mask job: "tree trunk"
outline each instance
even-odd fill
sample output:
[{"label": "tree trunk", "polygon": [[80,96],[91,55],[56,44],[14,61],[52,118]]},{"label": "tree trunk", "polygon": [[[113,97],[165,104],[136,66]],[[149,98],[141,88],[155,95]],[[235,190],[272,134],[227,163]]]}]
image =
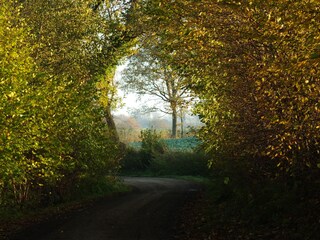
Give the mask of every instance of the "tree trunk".
[{"label": "tree trunk", "polygon": [[175,108],[173,108],[172,111],[172,133],[171,137],[175,139],[177,134],[177,112]]},{"label": "tree trunk", "polygon": [[180,121],[181,127],[180,125],[181,137],[182,139],[184,136],[184,117],[182,112],[181,111]]},{"label": "tree trunk", "polygon": [[116,127],[115,123],[112,116],[110,107],[107,107],[105,113],[105,118],[109,131],[109,133],[113,141],[118,142],[119,142],[119,137]]}]

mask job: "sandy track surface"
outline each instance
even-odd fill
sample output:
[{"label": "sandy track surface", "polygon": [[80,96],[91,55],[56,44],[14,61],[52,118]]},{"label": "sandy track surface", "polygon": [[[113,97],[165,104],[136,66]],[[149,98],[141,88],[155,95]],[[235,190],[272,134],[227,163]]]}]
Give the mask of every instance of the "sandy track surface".
[{"label": "sandy track surface", "polygon": [[133,191],[123,195],[99,201],[88,207],[77,211],[55,220],[48,221],[29,228],[11,238],[11,240],[167,240],[174,239],[174,228],[180,208],[197,189],[197,185],[187,181],[163,178],[124,178],[124,182],[132,187]]}]

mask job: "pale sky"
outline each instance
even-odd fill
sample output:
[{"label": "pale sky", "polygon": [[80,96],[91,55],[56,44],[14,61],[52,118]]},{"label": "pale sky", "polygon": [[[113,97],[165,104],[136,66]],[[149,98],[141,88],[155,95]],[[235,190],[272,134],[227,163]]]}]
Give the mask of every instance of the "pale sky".
[{"label": "pale sky", "polygon": [[[118,89],[118,96],[122,99],[122,103],[123,107],[118,107],[116,111],[112,111],[114,115],[124,115],[129,116],[133,114],[131,114],[135,109],[137,110],[142,108],[142,106],[146,106],[151,107],[155,105],[159,108],[160,107],[164,107],[160,100],[157,100],[157,98],[150,96],[141,96],[139,100],[139,98],[137,94],[133,93],[126,93],[120,89]],[[115,82],[117,82],[121,81],[121,71],[125,68],[125,64],[119,66],[116,71],[115,78]],[[158,112],[154,114],[150,113],[148,114],[151,119],[153,115],[157,116],[158,117],[166,119],[170,119],[171,115],[165,114],[161,112]],[[197,116],[192,116],[188,114],[186,118],[193,122],[192,125],[196,124],[194,125],[200,124],[200,122]]]},{"label": "pale sky", "polygon": [[[151,107],[154,102],[148,96],[144,96],[140,97],[142,99],[139,99],[138,95],[134,93],[126,93],[120,89],[118,89],[118,96],[122,98],[123,107],[119,108],[115,111],[113,113],[117,115],[123,114],[124,115],[130,115],[130,109],[131,111],[134,109],[139,109],[139,106],[143,105],[147,105]],[[124,65],[120,65],[117,69],[115,75],[115,82],[117,82],[121,81],[121,72],[125,67],[125,63]]]}]

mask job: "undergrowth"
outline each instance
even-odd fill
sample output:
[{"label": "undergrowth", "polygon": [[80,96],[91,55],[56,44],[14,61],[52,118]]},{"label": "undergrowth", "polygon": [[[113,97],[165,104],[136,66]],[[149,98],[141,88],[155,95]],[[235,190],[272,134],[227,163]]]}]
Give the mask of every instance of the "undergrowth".
[{"label": "undergrowth", "polygon": [[83,207],[93,201],[106,197],[125,192],[130,190],[119,178],[111,177],[106,177],[105,179],[101,179],[98,181],[82,181],[75,187],[73,191],[69,193],[62,199],[57,200],[55,199],[47,199],[47,202],[43,202],[41,206],[37,205],[32,206],[32,205],[16,207],[8,207],[8,206],[0,208],[0,239],[4,238],[14,232],[19,228],[32,223],[44,220],[51,216],[56,216],[60,214],[64,214],[69,211]]},{"label": "undergrowth", "polygon": [[193,235],[197,236],[204,233],[205,237],[196,239],[237,240],[257,239],[266,240],[315,240],[319,238],[320,222],[320,194],[319,187],[320,181],[315,178],[308,177],[300,178],[284,175],[273,178],[263,177],[256,172],[251,171],[233,161],[234,165],[222,168],[216,167],[212,169],[215,173],[207,183],[206,191],[199,201],[195,210],[196,214],[188,217],[192,223],[195,230]]}]

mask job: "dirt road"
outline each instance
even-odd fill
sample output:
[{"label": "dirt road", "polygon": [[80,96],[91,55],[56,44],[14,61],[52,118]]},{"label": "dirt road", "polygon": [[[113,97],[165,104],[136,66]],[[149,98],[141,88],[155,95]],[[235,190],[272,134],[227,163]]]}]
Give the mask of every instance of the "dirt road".
[{"label": "dirt road", "polygon": [[174,227],[176,223],[176,217],[182,205],[197,189],[196,185],[186,181],[180,180],[160,178],[124,178],[124,182],[133,187],[133,191],[129,193],[109,199],[98,202],[91,206],[73,213],[68,216],[37,225],[32,227],[12,238],[11,240],[167,240],[174,239]]}]

